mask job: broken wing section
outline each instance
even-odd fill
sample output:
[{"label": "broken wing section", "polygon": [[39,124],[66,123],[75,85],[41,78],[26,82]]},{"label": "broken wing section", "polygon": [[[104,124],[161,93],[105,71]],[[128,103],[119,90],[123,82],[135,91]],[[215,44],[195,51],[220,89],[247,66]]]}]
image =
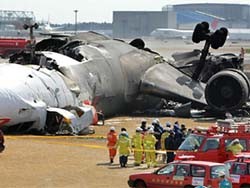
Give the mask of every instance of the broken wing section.
[{"label": "broken wing section", "polygon": [[167,63],[161,63],[163,64],[158,64],[150,68],[146,71],[144,75],[141,79],[140,92],[146,94],[154,95],[160,97],[162,97],[168,100],[172,100],[178,102],[184,103],[192,101],[192,107],[199,107],[197,108],[203,107],[207,105],[205,100],[204,93],[205,84],[196,81],[192,79],[175,68]]}]

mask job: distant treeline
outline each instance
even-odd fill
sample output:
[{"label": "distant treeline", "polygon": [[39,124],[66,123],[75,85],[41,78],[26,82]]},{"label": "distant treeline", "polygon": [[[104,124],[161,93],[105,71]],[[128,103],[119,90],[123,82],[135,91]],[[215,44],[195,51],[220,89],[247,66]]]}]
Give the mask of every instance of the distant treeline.
[{"label": "distant treeline", "polygon": [[[112,30],[112,24],[110,23],[105,23],[107,22],[102,23],[90,22],[84,22],[80,23],[77,23],[77,30]],[[75,30],[75,24],[68,23],[66,24],[51,24],[52,27],[59,27],[63,28],[60,30]]]}]

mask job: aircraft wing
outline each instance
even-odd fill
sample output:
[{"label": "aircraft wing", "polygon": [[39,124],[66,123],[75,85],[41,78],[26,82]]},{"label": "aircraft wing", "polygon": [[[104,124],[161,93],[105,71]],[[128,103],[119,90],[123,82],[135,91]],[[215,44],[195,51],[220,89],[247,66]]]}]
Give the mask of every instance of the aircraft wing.
[{"label": "aircraft wing", "polygon": [[141,79],[140,92],[161,97],[178,102],[184,103],[192,101],[192,107],[203,107],[207,105],[206,101],[204,96],[205,84],[193,80],[188,76],[178,70],[174,67],[168,63],[161,63],[149,68]]}]

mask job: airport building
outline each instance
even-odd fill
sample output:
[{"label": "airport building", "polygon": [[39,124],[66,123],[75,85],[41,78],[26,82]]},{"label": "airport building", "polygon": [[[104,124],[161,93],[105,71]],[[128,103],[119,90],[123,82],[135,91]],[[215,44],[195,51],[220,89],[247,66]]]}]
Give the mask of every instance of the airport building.
[{"label": "airport building", "polygon": [[176,29],[193,29],[194,25],[199,22],[206,21],[212,24],[216,19],[219,27],[224,26],[230,28],[250,28],[250,5],[244,4],[232,4],[212,3],[199,3],[195,4],[187,4],[171,5],[167,5],[162,8],[163,11],[174,11],[176,14],[176,24],[177,22]]},{"label": "airport building", "polygon": [[157,28],[189,29],[193,29],[198,22],[206,21],[215,27],[242,28],[250,28],[250,5],[244,4],[236,4],[202,3],[196,3],[194,4],[189,4],[167,5],[162,8],[162,11],[153,11],[155,12],[147,11],[117,11],[113,12],[113,36],[121,38],[131,38],[141,36],[149,36],[151,32]]},{"label": "airport building", "polygon": [[113,37],[118,38],[131,38],[143,36],[147,36],[156,28],[162,27],[165,28],[171,28],[175,27],[176,23],[175,13],[168,11],[114,11],[113,14]]},{"label": "airport building", "polygon": [[29,25],[34,23],[35,19],[34,13],[31,11],[20,11],[4,10],[0,10],[0,36],[11,36],[13,37],[26,35],[29,33],[24,31],[23,26],[24,24],[28,24]]}]

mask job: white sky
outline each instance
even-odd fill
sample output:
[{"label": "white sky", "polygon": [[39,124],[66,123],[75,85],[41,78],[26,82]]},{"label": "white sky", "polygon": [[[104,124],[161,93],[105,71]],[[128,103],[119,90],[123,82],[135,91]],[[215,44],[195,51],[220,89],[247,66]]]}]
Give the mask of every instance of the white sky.
[{"label": "white sky", "polygon": [[112,12],[115,11],[161,11],[162,7],[168,4],[195,3],[231,3],[250,4],[250,0],[199,0],[0,0],[0,10],[18,10],[33,11],[38,22],[40,20],[47,21],[48,19],[52,23],[74,23],[75,19],[75,15],[74,10],[76,9],[79,11],[77,15],[78,17],[78,22],[112,22]]}]

